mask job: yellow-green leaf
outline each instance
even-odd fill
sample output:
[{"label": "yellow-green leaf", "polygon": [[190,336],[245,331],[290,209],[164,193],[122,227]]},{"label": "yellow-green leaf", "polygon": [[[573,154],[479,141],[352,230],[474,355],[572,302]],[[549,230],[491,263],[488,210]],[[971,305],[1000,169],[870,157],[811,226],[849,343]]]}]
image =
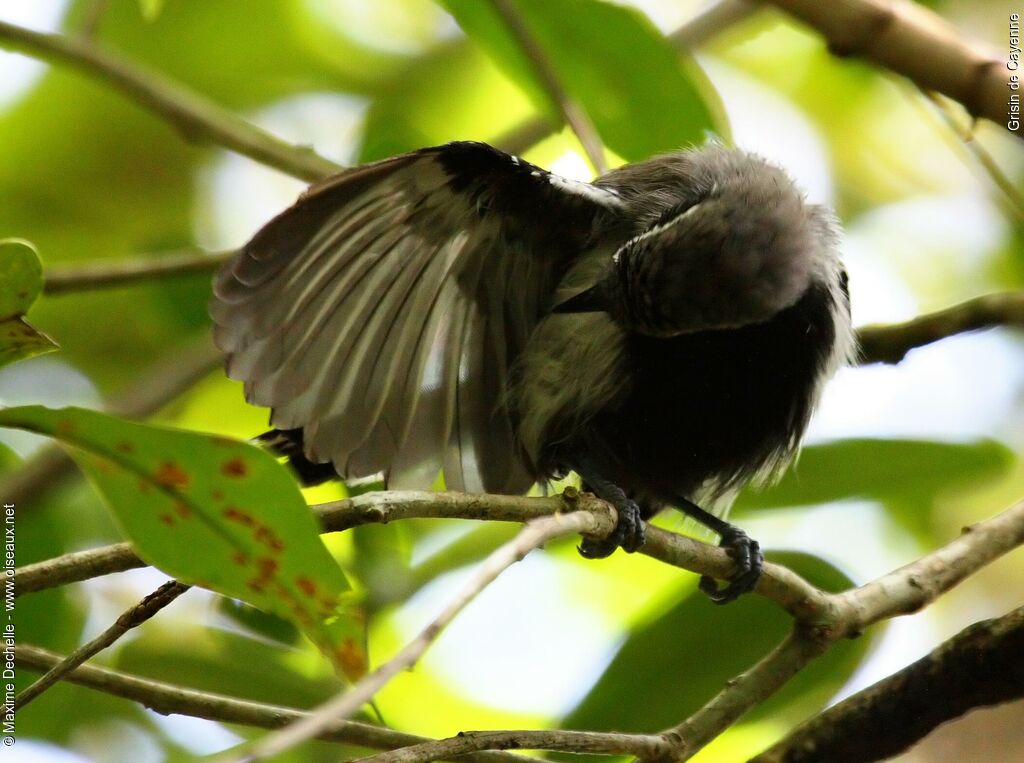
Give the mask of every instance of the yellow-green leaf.
[{"label": "yellow-green leaf", "polygon": [[22,239],[8,238],[0,240],[0,366],[26,358],[56,350],[58,346],[48,337],[35,329],[22,318],[42,290],[42,268],[37,252],[31,243]]},{"label": "yellow-green leaf", "polygon": [[139,0],[140,11],[143,17],[148,23],[156,20],[162,11],[164,4],[164,0]]}]

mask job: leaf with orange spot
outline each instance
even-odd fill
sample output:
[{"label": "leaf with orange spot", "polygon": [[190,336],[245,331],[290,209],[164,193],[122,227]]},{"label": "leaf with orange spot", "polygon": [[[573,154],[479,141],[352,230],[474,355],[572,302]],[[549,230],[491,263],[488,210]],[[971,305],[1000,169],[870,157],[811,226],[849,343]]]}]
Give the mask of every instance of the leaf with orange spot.
[{"label": "leaf with orange spot", "polygon": [[38,406],[0,409],[0,425],[45,434],[73,447],[71,452],[111,508],[124,533],[144,560],[182,581],[198,585],[244,601],[298,625],[345,676],[354,677],[353,668],[366,663],[356,654],[363,639],[363,622],[343,612],[343,601],[352,596],[348,581],[320,539],[318,527],[293,478],[273,456],[250,444],[199,433],[127,422],[95,411],[72,408],[53,410]]}]

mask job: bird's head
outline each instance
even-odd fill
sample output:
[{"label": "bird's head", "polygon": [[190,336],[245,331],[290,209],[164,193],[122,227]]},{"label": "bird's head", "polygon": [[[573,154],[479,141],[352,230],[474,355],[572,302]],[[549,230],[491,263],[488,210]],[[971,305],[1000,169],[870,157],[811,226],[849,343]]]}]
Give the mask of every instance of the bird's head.
[{"label": "bird's head", "polygon": [[660,160],[685,162],[685,187],[676,197],[684,199],[666,208],[639,233],[617,249],[598,283],[555,307],[557,313],[605,311],[629,330],[652,335],[667,336],[709,329],[725,329],[764,321],[798,300],[817,273],[826,271],[822,264],[834,245],[834,233],[827,214],[806,202],[786,173],[760,158],[740,151],[712,147]]}]

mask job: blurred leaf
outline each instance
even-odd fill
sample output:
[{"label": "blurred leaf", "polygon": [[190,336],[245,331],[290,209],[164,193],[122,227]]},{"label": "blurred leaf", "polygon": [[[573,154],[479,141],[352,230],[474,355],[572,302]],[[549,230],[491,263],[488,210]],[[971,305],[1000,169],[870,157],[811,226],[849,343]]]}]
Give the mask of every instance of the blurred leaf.
[{"label": "blurred leaf", "polygon": [[[519,524],[508,522],[483,522],[460,536],[420,562],[412,570],[414,582],[418,585],[423,585],[451,571],[481,561],[498,548],[513,539],[522,529]],[[554,546],[544,546],[548,549]]]},{"label": "blurred leaf", "polygon": [[[13,615],[19,643],[31,643],[65,654],[79,645],[79,639],[85,619],[86,601],[75,591],[65,586],[51,588],[21,596],[16,601]],[[20,566],[56,557],[67,551],[69,538],[78,528],[55,515],[63,508],[66,490],[39,500],[14,506],[16,529],[16,564]],[[16,677],[19,689],[24,689],[28,685],[25,675],[19,672]]]},{"label": "blurred leaf", "polygon": [[360,162],[372,161],[430,145],[461,139],[487,140],[509,129],[530,114],[530,104],[521,92],[478,50],[464,41],[442,46],[419,58],[374,101],[367,115],[364,138],[359,157]]},{"label": "blurred leaf", "polygon": [[58,346],[48,337],[35,330],[23,318],[42,290],[42,268],[38,254],[31,243],[21,239],[7,238],[0,240],[0,366],[33,356],[58,350]]},{"label": "blurred leaf", "polygon": [[22,463],[22,459],[7,445],[0,443],[0,474],[5,474]]},{"label": "blurred leaf", "polygon": [[[632,632],[601,677],[577,707],[562,722],[562,727],[631,732],[655,732],[676,724],[696,711],[721,690],[727,680],[748,668],[778,644],[792,628],[792,618],[771,601],[757,596],[746,596],[725,607],[716,607],[700,592],[692,588],[673,608]],[[803,671],[752,714],[751,718],[770,716],[777,720],[802,718],[820,708],[840,689],[862,660],[877,629],[868,636],[838,644]],[[791,568],[824,590],[839,591],[854,585],[850,579],[828,562],[803,552],[769,552],[768,559]]]},{"label": "blurred leaf", "polygon": [[142,15],[145,20],[151,22],[156,20],[160,14],[163,8],[165,0],[138,0]]},{"label": "blurred leaf", "polygon": [[295,625],[289,621],[272,614],[265,612],[237,599],[222,596],[217,599],[216,607],[218,612],[235,623],[251,631],[255,634],[287,646],[294,645],[299,639],[299,632]]},{"label": "blurred leaf", "polygon": [[367,589],[364,601],[368,613],[373,613],[385,604],[396,600],[409,586],[411,545],[403,523],[371,524],[353,528],[354,551],[352,569],[359,581]]},{"label": "blurred leaf", "polygon": [[12,238],[0,239],[0,319],[23,316],[42,291],[42,268],[37,251],[31,243],[22,239]]},{"label": "blurred leaf", "polygon": [[262,642],[233,633],[217,630],[207,630],[201,634],[191,633],[187,639],[167,631],[147,632],[146,638],[133,640],[118,649],[114,664],[117,669],[201,690],[211,691],[249,700],[298,707],[310,707],[321,703],[337,693],[341,687],[339,680],[327,671],[314,673],[298,668],[302,655],[292,648]]},{"label": "blurred leaf", "polygon": [[342,592],[349,588],[346,579],[320,540],[318,528],[293,479],[271,455],[249,444],[218,437],[127,422],[97,412],[73,408],[51,410],[36,405],[0,410],[0,424],[51,436],[84,451],[73,454],[105,498],[142,558],[174,577],[246,601],[296,623],[347,676],[356,677],[366,670],[361,621],[351,613],[339,617]]},{"label": "blurred leaf", "polygon": [[853,498],[873,499],[886,504],[920,503],[928,501],[952,487],[993,478],[1006,472],[1014,460],[1014,453],[999,443],[988,439],[970,443],[948,443],[918,440],[847,439],[804,448],[796,465],[775,485],[762,491],[745,491],[735,503],[736,510],[744,510],[819,504]]},{"label": "blurred leaf", "polygon": [[[714,89],[693,61],[679,54],[650,21],[637,10],[595,0],[521,0],[514,5],[568,94],[580,103],[594,123],[604,142],[627,161],[643,160],[654,154],[704,142],[709,131],[727,136],[728,130]],[[540,83],[534,66],[491,5],[473,0],[442,0],[463,28],[530,96],[536,107],[554,124],[562,124],[562,115]]]},{"label": "blurred leaf", "polygon": [[[15,231],[37,244],[45,264],[125,257],[195,244],[196,190],[218,149],[185,141],[179,132],[106,84],[56,63],[18,100],[0,105],[0,144],[5,154],[19,160],[0,163],[0,232]],[[324,56],[314,48],[307,0],[176,0],[164,3],[160,17],[149,23],[141,17],[138,0],[108,0],[98,31],[98,44],[142,61],[219,103],[247,112],[296,93],[338,89],[351,79],[338,65],[326,65]],[[205,305],[209,297],[209,278],[196,276],[170,286],[165,282],[41,299],[32,312],[33,325],[61,340],[67,359],[107,392],[199,328],[208,326]],[[94,2],[69,2],[67,29],[80,29]],[[334,33],[332,54],[344,48]],[[173,290],[173,300],[162,297]]]}]

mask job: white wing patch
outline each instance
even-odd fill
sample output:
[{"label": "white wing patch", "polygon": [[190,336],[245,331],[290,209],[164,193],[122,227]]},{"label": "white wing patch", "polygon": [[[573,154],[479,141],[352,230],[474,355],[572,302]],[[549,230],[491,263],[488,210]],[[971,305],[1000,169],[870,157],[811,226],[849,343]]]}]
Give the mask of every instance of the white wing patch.
[{"label": "white wing patch", "polygon": [[591,183],[570,179],[559,175],[547,173],[549,183],[554,187],[564,192],[578,196],[610,209],[620,209],[625,206],[619,195],[614,189],[595,186]]}]

